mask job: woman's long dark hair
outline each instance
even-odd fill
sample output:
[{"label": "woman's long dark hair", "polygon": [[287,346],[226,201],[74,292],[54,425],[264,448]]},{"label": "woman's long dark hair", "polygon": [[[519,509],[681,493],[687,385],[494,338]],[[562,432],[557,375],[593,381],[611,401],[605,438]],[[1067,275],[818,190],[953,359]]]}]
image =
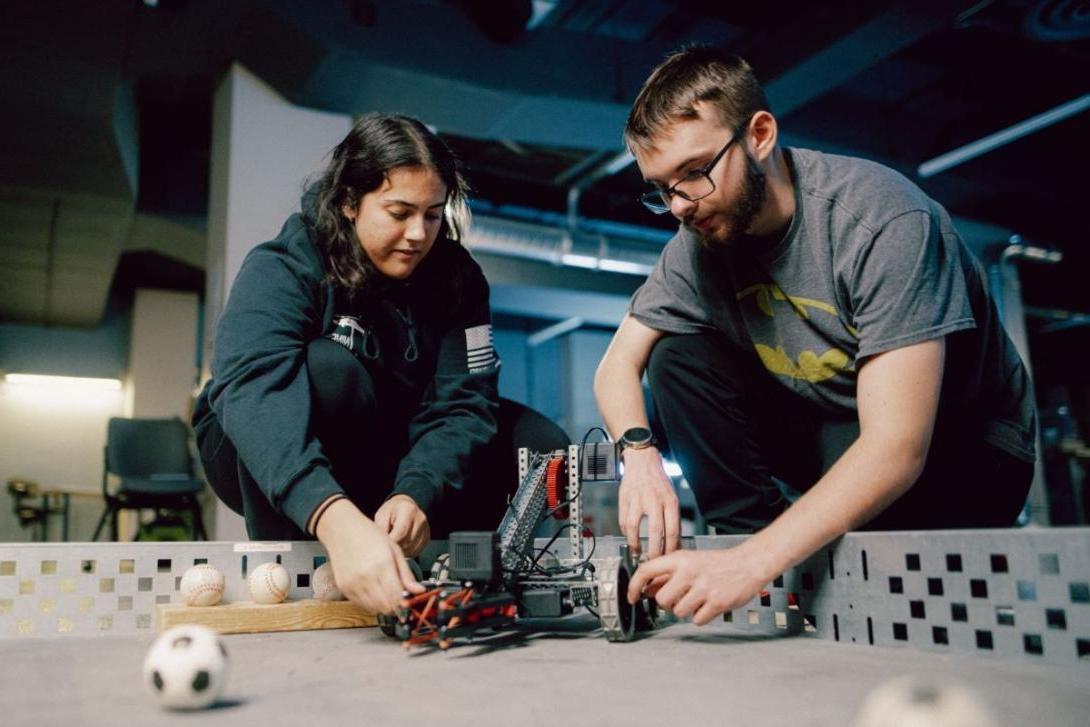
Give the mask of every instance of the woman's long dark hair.
[{"label": "woman's long dark hair", "polygon": [[346,137],[333,149],[331,161],[317,182],[317,197],[313,214],[319,246],[330,265],[329,277],[350,300],[368,289],[379,273],[359,243],[353,223],[342,214],[345,204],[355,209],[364,195],[380,187],[389,172],[397,167],[422,167],[435,171],[447,189],[446,205],[437,238],[460,240],[468,222],[467,185],[461,172],[460,164],[445,142],[418,120],[404,115],[373,113],[360,117]]}]

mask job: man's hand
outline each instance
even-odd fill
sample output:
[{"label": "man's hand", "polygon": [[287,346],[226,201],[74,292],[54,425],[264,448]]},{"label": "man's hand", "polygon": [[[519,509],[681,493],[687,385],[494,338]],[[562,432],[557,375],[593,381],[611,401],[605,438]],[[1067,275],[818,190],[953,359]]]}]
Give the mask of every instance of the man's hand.
[{"label": "man's hand", "polygon": [[371,613],[393,613],[397,607],[403,592],[422,593],[424,589],[415,579],[400,548],[389,536],[346,498],[331,504],[318,523],[316,534],[328,553],[337,586],[348,599]]},{"label": "man's hand", "polygon": [[708,551],[678,551],[641,564],[631,580],[628,591],[628,601],[634,604],[643,596],[653,596],[660,606],[681,618],[692,616],[694,624],[705,625],[722,613],[746,603],[761,591],[773,577],[765,574],[760,564],[739,546],[728,550]]},{"label": "man's hand", "polygon": [[624,453],[624,473],[618,495],[620,529],[627,538],[632,553],[640,553],[639,531],[642,518],[648,517],[648,554],[651,558],[677,550],[680,543],[680,517],[678,499],[672,483],[666,474],[657,447],[648,447],[641,449],[627,449]]},{"label": "man's hand", "polygon": [[374,520],[376,525],[400,546],[406,556],[415,557],[421,553],[430,540],[430,527],[426,516],[413,499],[406,495],[399,494],[390,498],[376,511]]}]

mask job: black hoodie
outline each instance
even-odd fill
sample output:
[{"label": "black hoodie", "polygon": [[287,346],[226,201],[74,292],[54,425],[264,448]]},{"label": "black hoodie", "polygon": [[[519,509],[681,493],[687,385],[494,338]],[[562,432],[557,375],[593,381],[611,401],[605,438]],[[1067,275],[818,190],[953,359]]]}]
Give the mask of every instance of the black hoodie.
[{"label": "black hoodie", "polygon": [[[381,281],[380,289],[346,309],[328,275],[309,219],[300,214],[290,216],[276,239],[253,248],[244,261],[218,323],[211,366],[212,376],[197,400],[192,423],[199,437],[214,414],[244,463],[271,504],[303,530],[316,507],[331,494],[342,492],[318,440],[310,430],[310,388],[305,363],[308,342],[326,336],[345,345],[372,370],[380,367],[402,387],[420,394],[409,424],[409,449],[397,470],[393,493],[409,495],[429,515],[447,488],[461,489],[472,454],[495,435],[499,360],[493,352],[487,283],[478,265],[458,242],[440,238],[407,281]],[[384,423],[360,422],[361,432]]]}]

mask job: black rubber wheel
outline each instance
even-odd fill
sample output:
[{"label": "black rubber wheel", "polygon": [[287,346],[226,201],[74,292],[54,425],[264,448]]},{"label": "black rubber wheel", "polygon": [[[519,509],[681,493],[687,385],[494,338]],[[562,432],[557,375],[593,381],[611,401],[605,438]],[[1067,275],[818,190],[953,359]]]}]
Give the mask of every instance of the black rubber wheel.
[{"label": "black rubber wheel", "polygon": [[382,633],[388,637],[393,638],[397,637],[396,629],[397,625],[397,621],[395,617],[387,614],[378,614],[377,619],[378,625]]},{"label": "black rubber wheel", "polygon": [[627,593],[631,575],[630,568],[626,560],[622,558],[617,577],[617,609],[622,638],[618,640],[626,641],[631,640],[635,634],[637,622],[637,605],[628,604]]}]

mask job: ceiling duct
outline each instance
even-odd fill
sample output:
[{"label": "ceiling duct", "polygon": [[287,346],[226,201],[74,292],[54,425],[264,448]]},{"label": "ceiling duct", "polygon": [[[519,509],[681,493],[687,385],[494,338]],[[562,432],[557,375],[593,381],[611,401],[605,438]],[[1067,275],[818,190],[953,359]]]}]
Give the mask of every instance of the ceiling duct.
[{"label": "ceiling duct", "polygon": [[92,328],[100,323],[105,310],[110,283],[125,239],[132,222],[132,206],[128,201],[86,194],[59,194],[0,186],[0,217],[4,222],[0,232],[0,321]]},{"label": "ceiling duct", "polygon": [[555,265],[642,276],[648,275],[657,261],[669,233],[648,233],[645,229],[599,221],[584,221],[576,232],[568,228],[558,219],[556,224],[542,224],[479,214],[474,215],[467,242],[472,249],[510,257],[549,262]]}]

